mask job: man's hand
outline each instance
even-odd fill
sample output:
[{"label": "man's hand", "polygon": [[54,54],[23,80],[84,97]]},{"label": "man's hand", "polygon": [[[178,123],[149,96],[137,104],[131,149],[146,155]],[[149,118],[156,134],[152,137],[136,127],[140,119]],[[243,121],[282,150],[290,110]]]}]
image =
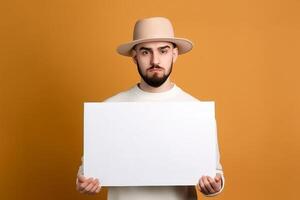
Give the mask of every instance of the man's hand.
[{"label": "man's hand", "polygon": [[91,178],[87,178],[81,175],[78,175],[77,177],[76,188],[78,192],[85,194],[89,194],[91,195],[99,193],[101,189],[101,186],[98,179]]},{"label": "man's hand", "polygon": [[214,179],[208,176],[202,176],[199,181],[197,185],[197,187],[202,193],[206,195],[213,194],[221,190],[222,184],[222,179],[221,174],[217,174]]}]

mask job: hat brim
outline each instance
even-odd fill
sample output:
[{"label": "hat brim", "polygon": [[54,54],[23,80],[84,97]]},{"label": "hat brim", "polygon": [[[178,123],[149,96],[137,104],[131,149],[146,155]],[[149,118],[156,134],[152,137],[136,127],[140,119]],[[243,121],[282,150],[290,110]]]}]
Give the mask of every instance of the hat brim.
[{"label": "hat brim", "polygon": [[131,51],[134,46],[140,43],[148,42],[161,41],[174,43],[177,45],[178,49],[178,54],[183,54],[188,52],[193,49],[193,44],[190,40],[183,38],[153,38],[149,39],[145,39],[135,40],[131,42],[123,44],[119,46],[118,45],[117,52],[120,54],[124,56],[131,56]]}]

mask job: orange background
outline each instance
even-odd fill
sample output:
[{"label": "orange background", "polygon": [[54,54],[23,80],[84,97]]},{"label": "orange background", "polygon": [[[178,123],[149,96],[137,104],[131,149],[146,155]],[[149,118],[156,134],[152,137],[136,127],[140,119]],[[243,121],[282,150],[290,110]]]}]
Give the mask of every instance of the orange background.
[{"label": "orange background", "polygon": [[0,1],[0,142],[1,162],[0,199],[44,200],[63,199],[106,199],[106,189],[95,197],[81,195],[75,191],[75,178],[82,153],[83,101],[100,101],[137,83],[139,76],[131,59],[120,56],[115,51],[117,45],[131,40],[134,22],[140,18],[155,16],[167,16],[174,24],[176,36],[190,38],[196,45],[190,53],[180,56],[174,67],[173,82],[201,100],[215,100],[221,158],[226,178],[225,190],[216,199],[270,200],[283,199],[298,200],[300,159],[299,130],[300,96],[299,89],[300,3],[299,1],[270,0],[186,1],[131,1],[127,0],[113,1],[54,0],[50,1],[29,0],[27,1]]}]

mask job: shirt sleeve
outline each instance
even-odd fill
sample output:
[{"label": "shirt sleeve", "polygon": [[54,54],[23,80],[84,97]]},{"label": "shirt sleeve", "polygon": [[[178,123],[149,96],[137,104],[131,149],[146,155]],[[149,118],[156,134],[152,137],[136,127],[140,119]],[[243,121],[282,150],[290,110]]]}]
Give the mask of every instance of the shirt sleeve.
[{"label": "shirt sleeve", "polygon": [[81,175],[83,175],[83,155],[81,158],[81,165],[79,166],[78,173],[76,174]]},{"label": "shirt sleeve", "polygon": [[222,166],[220,162],[220,155],[218,143],[217,134],[216,132],[216,154],[217,152],[216,160],[216,164],[217,168],[216,169],[216,173],[222,174],[221,175],[222,183],[220,191],[217,192],[212,194],[207,194],[209,195],[203,194],[203,195],[208,197],[215,196],[222,192],[223,188],[224,190],[225,181],[224,174]]},{"label": "shirt sleeve", "polygon": [[78,169],[76,180],[76,185],[78,182],[78,175],[83,175],[83,155],[81,158],[81,164]]}]

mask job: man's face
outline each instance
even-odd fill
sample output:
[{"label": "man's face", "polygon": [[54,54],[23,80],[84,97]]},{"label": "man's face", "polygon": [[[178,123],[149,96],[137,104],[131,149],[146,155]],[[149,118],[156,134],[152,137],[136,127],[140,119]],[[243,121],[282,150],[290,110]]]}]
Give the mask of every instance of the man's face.
[{"label": "man's face", "polygon": [[135,46],[132,52],[133,59],[137,66],[139,74],[145,82],[149,85],[153,87],[158,87],[162,85],[168,78],[172,71],[172,67],[177,57],[178,53],[177,48],[174,48],[172,43],[168,42],[148,42],[146,43],[141,43]]}]

